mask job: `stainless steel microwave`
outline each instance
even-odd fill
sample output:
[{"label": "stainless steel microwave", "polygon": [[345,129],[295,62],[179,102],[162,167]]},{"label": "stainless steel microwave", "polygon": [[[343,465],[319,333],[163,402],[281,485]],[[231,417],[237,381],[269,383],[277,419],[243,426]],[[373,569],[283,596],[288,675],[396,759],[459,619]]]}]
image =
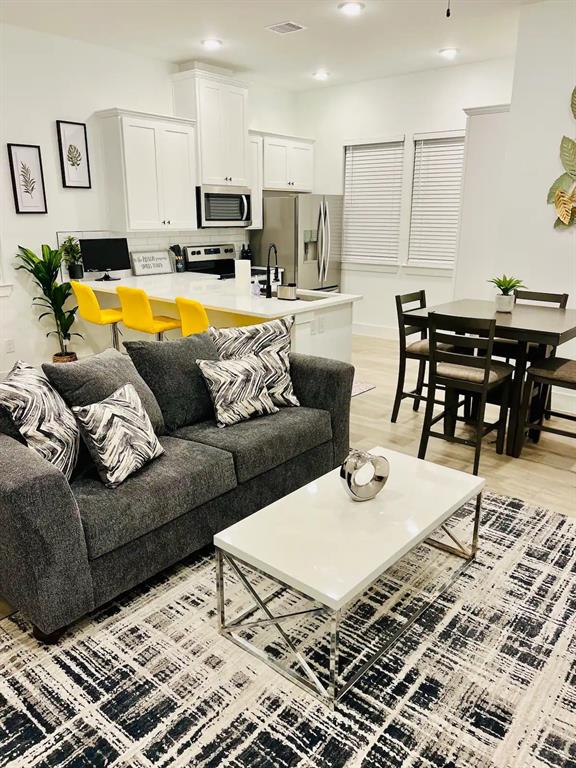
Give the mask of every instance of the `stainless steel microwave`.
[{"label": "stainless steel microwave", "polygon": [[251,225],[251,208],[250,189],[245,187],[223,186],[204,185],[196,188],[198,223],[201,228],[214,227],[247,227]]}]

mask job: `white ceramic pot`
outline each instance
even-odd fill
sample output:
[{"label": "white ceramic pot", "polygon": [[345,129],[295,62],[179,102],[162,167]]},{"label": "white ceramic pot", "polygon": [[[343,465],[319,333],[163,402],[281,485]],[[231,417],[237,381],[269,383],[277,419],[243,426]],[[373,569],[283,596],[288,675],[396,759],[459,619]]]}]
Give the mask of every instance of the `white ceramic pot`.
[{"label": "white ceramic pot", "polygon": [[509,313],[513,312],[514,302],[514,295],[507,295],[499,294],[495,296],[496,312]]}]

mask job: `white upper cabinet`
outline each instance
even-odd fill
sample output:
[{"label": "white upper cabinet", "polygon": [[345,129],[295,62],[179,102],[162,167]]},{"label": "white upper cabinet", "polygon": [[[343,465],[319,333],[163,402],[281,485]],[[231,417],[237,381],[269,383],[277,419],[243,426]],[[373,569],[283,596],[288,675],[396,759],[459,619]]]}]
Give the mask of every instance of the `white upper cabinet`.
[{"label": "white upper cabinet", "polygon": [[161,228],[162,214],[159,164],[159,136],[156,125],[151,121],[135,118],[122,119],[122,134],[125,163],[124,168],[126,196],[127,229],[142,229],[149,230]]},{"label": "white upper cabinet", "polygon": [[174,105],[176,114],[197,119],[199,138],[199,162],[201,183],[222,186],[249,186],[249,160],[247,106],[247,89],[230,78],[212,74],[199,70],[192,70],[173,75]]},{"label": "white upper cabinet", "polygon": [[248,186],[249,175],[248,170],[248,132],[247,109],[247,90],[238,86],[223,85],[221,89],[222,122],[223,128],[222,135],[225,176],[228,176],[228,183],[237,186]]},{"label": "white upper cabinet", "polygon": [[250,135],[249,140],[249,185],[251,189],[251,217],[252,223],[249,229],[262,229],[263,225],[263,203],[262,199],[263,191],[263,138],[258,135]]},{"label": "white upper cabinet", "polygon": [[195,128],[188,126],[181,126],[174,124],[167,124],[158,128],[159,136],[159,164],[161,183],[161,194],[163,217],[163,222],[168,228],[175,229],[197,228],[195,191],[196,181],[195,158],[196,153],[195,140]]},{"label": "white upper cabinet", "polygon": [[196,178],[196,137],[194,124],[190,121],[118,110],[101,111],[105,169],[108,186],[109,218],[111,228],[126,231],[178,229],[197,229],[195,196]]},{"label": "white upper cabinet", "polygon": [[311,192],[313,188],[314,150],[312,141],[286,137],[271,136],[264,136],[264,188],[305,192]]},{"label": "white upper cabinet", "polygon": [[225,176],[224,168],[225,164],[223,149],[223,139],[224,128],[222,122],[222,107],[221,90],[219,84],[211,81],[201,81],[198,86],[199,112],[202,116],[203,126],[199,131],[199,153],[201,182],[205,184],[223,184]]}]

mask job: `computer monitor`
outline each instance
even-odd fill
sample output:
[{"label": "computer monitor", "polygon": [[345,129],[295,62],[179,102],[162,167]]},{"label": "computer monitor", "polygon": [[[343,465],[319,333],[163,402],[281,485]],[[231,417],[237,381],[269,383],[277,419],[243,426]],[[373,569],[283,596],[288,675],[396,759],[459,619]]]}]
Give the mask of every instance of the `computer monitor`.
[{"label": "computer monitor", "polygon": [[119,279],[111,278],[108,272],[112,270],[124,270],[131,269],[130,257],[126,238],[101,238],[97,239],[79,239],[83,265],[86,272],[106,272],[101,280]]}]

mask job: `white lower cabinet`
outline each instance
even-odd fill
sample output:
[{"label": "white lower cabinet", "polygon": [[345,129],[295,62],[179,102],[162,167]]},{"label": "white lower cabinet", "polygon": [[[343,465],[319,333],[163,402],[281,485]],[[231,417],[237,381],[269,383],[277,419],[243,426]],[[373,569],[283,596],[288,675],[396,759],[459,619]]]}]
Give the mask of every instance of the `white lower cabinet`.
[{"label": "white lower cabinet", "polygon": [[185,229],[197,229],[195,193],[196,183],[196,139],[194,122],[116,110],[109,110],[99,115],[102,119],[103,152],[108,188],[110,228],[123,231]]}]

